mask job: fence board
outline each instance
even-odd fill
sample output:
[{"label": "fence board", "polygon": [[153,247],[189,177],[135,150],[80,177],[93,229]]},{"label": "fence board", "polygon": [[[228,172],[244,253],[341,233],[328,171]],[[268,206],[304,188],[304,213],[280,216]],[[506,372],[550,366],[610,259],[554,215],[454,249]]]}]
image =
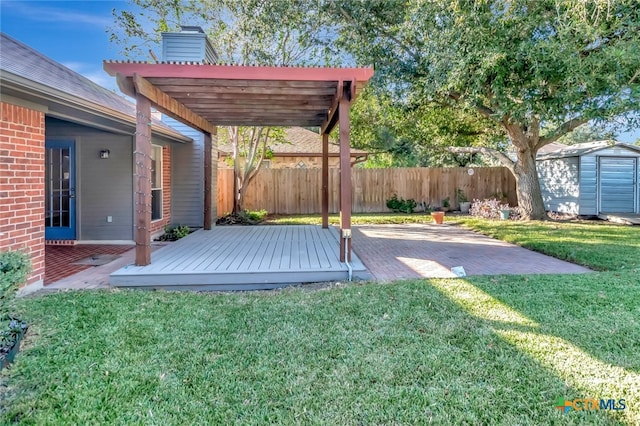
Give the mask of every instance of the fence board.
[{"label": "fence board", "polygon": [[[444,199],[448,197],[452,208],[459,208],[455,190],[461,187],[469,200],[486,198],[494,196],[508,199],[509,204],[513,206],[517,205],[515,186],[515,179],[508,169],[500,167],[483,167],[474,169],[474,175],[468,175],[468,168],[426,168],[352,169],[352,211],[357,213],[378,212],[387,212],[386,202],[394,193],[405,199],[414,198],[418,203],[424,202],[434,206],[441,206]],[[271,213],[284,214],[321,214],[321,169],[262,169],[246,192],[245,207],[250,210],[265,209]],[[231,211],[233,204],[233,169],[219,169],[218,174],[218,211],[220,215]],[[334,213],[339,211],[339,169],[329,169],[329,210]]]}]

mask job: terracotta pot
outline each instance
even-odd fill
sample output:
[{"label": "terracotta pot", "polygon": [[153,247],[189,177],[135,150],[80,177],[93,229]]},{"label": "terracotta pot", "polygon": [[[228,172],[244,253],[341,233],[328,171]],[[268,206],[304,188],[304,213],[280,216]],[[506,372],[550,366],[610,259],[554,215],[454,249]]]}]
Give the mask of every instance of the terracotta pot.
[{"label": "terracotta pot", "polygon": [[445,213],[446,212],[441,211],[437,211],[439,212],[432,212],[431,214],[436,224],[442,224],[444,219]]}]

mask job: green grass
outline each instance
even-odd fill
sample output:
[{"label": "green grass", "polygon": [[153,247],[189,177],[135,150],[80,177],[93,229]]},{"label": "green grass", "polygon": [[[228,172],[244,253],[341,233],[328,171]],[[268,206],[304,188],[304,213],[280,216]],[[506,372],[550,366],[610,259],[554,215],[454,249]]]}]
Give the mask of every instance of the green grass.
[{"label": "green grass", "polygon": [[[356,225],[373,224],[393,224],[416,223],[433,223],[431,215],[422,213],[404,214],[392,213],[374,213],[370,214],[352,214],[352,224]],[[322,220],[320,215],[268,215],[263,223],[265,225],[300,225],[305,224],[320,225]],[[329,223],[333,225],[339,224],[339,216],[332,213],[329,217]]]},{"label": "green grass", "polygon": [[[616,424],[626,418],[604,414],[559,413],[553,406],[557,398],[600,397],[631,398],[633,385],[625,378],[640,371],[639,289],[629,288],[609,273],[594,286],[578,290],[573,283],[555,278],[532,278],[513,287],[505,277],[464,280],[406,281],[391,285],[363,284],[312,292],[293,290],[271,293],[213,294],[120,291],[69,292],[19,301],[22,311],[32,324],[25,348],[11,370],[3,372],[1,423],[19,420],[24,424],[212,424],[309,423],[332,424],[553,424]],[[603,383],[575,382],[575,376],[551,369],[547,362],[501,334],[528,331],[560,337],[577,349],[571,358],[582,364],[581,353],[619,367]],[[492,317],[500,307],[499,299],[531,320],[524,323],[500,321]],[[452,291],[469,286],[486,295],[476,301],[472,311]],[[584,303],[585,299],[599,302],[597,308]]]},{"label": "green grass", "polygon": [[[389,284],[366,283],[336,286],[316,291],[289,289],[284,291],[225,294],[113,291],[68,292],[18,300],[16,307],[31,325],[24,348],[13,367],[0,373],[0,424],[265,424],[503,424],[507,425],[572,424],[608,425],[640,423],[640,301],[638,228],[586,224],[494,222],[455,218],[460,224],[558,256],[569,253],[574,261],[609,271],[578,275],[472,277],[467,279],[406,281]],[[628,407],[624,412],[561,413],[553,407],[558,398],[624,398]],[[363,215],[354,217],[354,224],[424,220],[424,215]],[[297,223],[309,223],[308,219],[296,218]]]}]

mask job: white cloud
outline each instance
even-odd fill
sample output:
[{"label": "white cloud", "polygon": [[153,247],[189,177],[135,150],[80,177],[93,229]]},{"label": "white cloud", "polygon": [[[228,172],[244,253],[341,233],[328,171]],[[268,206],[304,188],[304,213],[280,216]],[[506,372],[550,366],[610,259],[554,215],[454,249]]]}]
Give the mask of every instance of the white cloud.
[{"label": "white cloud", "polygon": [[111,77],[101,68],[89,63],[77,62],[64,62],[63,65],[82,75],[97,84],[109,90],[114,90],[119,92],[115,78]]},{"label": "white cloud", "polygon": [[97,15],[48,6],[41,6],[42,2],[37,5],[26,2],[7,1],[3,3],[3,8],[9,8],[15,13],[26,17],[32,20],[43,22],[70,23],[77,25],[80,24],[105,27],[112,24],[111,16]]}]

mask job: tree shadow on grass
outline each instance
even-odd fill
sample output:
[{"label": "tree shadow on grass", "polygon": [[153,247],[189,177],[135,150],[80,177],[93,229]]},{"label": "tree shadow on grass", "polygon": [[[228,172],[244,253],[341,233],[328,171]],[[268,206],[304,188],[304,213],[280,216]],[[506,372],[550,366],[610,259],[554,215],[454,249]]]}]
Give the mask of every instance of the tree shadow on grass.
[{"label": "tree shadow on grass", "polygon": [[[580,314],[580,305],[565,307],[560,315],[548,314],[554,307],[558,309],[563,302],[556,300],[555,306],[536,294],[529,298],[523,297],[500,300],[476,285],[478,280],[471,281],[463,280],[431,280],[429,283],[473,316],[487,322],[487,326],[505,341],[560,377],[575,389],[585,393],[583,397],[626,400],[629,408],[614,416],[634,424],[640,420],[640,413],[631,411],[640,387],[640,374],[630,368],[625,368],[610,362],[611,354],[602,352],[602,346],[582,337],[598,331],[597,327],[591,327],[591,322],[599,317],[597,310],[586,317]],[[622,354],[636,366],[638,361],[638,349]],[[629,345],[638,346],[637,327],[630,327],[628,331],[637,335],[630,337]],[[622,314],[633,315],[633,308],[627,307],[618,308]],[[556,297],[565,295],[561,290],[555,292]],[[571,322],[573,327],[564,327],[565,322]],[[496,282],[496,276],[488,282]]]}]

